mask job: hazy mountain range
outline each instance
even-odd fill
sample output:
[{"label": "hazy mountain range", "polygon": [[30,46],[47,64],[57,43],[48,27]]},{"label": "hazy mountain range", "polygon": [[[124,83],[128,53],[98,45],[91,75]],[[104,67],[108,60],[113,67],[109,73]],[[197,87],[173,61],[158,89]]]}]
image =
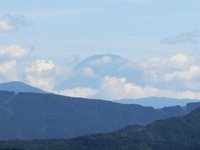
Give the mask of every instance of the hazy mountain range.
[{"label": "hazy mountain range", "polygon": [[150,106],[155,108],[159,108],[166,107],[174,106],[178,105],[183,107],[184,106],[188,103],[195,102],[199,102],[199,100],[191,99],[177,99],[173,98],[159,97],[149,97],[145,98],[133,99],[129,99],[115,100],[114,102],[125,104],[138,104],[144,106]]}]

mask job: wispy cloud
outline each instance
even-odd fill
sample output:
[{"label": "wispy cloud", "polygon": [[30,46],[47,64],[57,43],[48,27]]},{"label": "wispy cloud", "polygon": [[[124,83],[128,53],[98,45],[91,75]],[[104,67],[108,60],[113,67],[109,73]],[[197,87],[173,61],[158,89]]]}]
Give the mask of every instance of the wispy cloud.
[{"label": "wispy cloud", "polygon": [[161,41],[161,43],[168,44],[174,44],[183,43],[187,43],[196,44],[200,42],[200,31],[196,31],[194,32],[182,33],[175,36],[169,37],[166,38]]},{"label": "wispy cloud", "polygon": [[3,82],[16,80],[20,79],[18,77],[17,66],[17,62],[14,60],[11,60],[4,62],[0,64],[0,82]]},{"label": "wispy cloud", "polygon": [[0,31],[10,31],[18,29],[21,27],[27,26],[31,24],[30,23],[24,16],[15,15],[5,14],[7,15],[0,16]]}]

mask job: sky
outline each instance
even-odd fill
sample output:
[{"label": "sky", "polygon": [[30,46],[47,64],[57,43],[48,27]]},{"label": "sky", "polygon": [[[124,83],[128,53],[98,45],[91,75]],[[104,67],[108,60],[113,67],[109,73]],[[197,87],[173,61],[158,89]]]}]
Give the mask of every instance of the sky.
[{"label": "sky", "polygon": [[90,98],[98,98],[111,100],[120,99],[130,99],[153,96],[164,97],[183,98],[200,99],[200,18],[200,1],[196,0],[170,0],[166,1],[160,0],[86,0],[82,1],[78,0],[71,1],[67,0],[42,0],[44,1],[32,0],[27,1],[23,0],[0,0],[0,82],[7,82],[15,80],[24,82],[31,85],[38,87],[47,91],[65,95]]}]

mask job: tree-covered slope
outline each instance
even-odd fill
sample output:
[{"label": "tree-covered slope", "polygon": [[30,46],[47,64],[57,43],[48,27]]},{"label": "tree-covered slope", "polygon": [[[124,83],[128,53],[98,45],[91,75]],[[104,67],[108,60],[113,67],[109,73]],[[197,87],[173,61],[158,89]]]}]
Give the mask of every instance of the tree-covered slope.
[{"label": "tree-covered slope", "polygon": [[151,124],[144,126],[136,125],[132,125],[112,133],[90,135],[67,140],[63,139],[51,140],[44,140],[22,141],[4,141],[0,142],[0,148],[6,148],[4,147],[13,148],[39,150],[114,150],[112,149],[119,150],[128,150],[132,149],[137,150],[192,150],[198,150],[200,146],[200,107],[188,115],[184,117],[176,117],[170,118],[163,120],[157,121]]}]

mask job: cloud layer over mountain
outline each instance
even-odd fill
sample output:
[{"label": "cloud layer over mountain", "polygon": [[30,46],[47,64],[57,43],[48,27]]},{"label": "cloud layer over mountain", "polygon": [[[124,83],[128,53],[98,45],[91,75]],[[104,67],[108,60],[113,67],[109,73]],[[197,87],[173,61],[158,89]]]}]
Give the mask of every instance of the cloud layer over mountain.
[{"label": "cloud layer over mountain", "polygon": [[[95,55],[88,58],[81,62],[73,64],[69,63],[58,64],[52,60],[48,60],[40,59],[31,61],[22,58],[29,56],[30,54],[30,50],[19,45],[12,45],[0,49],[0,54],[3,59],[1,61],[0,70],[1,82],[15,80],[20,80],[37,87],[41,88],[50,92],[77,97],[100,98],[114,100],[114,99],[137,98],[155,96],[163,97],[184,98],[200,99],[200,92],[197,91],[200,87],[200,82],[199,78],[200,74],[200,60],[198,55],[177,54],[169,57],[160,58],[162,57],[154,57],[138,62],[131,61],[116,55],[107,54],[99,55]],[[14,52],[12,51],[14,47]]]}]

